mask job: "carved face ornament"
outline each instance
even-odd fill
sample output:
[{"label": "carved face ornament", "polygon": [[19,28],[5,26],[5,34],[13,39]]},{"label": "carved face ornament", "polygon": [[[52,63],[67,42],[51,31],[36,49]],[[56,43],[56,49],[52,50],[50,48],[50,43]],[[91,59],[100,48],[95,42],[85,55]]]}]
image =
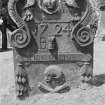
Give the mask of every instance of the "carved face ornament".
[{"label": "carved face ornament", "polygon": [[45,13],[49,14],[53,14],[60,10],[60,0],[39,0],[39,6]]}]

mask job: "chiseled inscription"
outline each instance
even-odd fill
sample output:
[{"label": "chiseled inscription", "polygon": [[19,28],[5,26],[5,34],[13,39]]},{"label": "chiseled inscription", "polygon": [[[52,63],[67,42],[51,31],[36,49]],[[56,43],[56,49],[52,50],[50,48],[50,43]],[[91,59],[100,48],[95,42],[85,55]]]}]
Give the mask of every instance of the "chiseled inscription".
[{"label": "chiseled inscription", "polygon": [[53,56],[49,55],[35,55],[34,57],[34,61],[55,61],[55,58]]},{"label": "chiseled inscription", "polygon": [[29,61],[40,62],[42,62],[45,61],[43,62],[50,61],[48,62],[53,61],[57,61],[57,62],[61,61],[65,62],[63,61],[90,61],[91,60],[91,56],[78,53],[76,54],[67,54],[63,53],[65,54],[59,54],[55,56],[54,56],[50,54],[39,54],[33,55],[35,56],[29,59],[30,60],[26,59]]}]

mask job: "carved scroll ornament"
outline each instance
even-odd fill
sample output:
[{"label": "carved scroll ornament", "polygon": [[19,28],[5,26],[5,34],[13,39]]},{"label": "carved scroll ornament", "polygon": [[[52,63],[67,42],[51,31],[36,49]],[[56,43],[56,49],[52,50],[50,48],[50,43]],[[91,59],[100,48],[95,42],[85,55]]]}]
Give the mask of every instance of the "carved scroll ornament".
[{"label": "carved scroll ornament", "polygon": [[[87,3],[86,12],[85,12],[83,17],[81,19],[75,26],[72,31],[73,38],[79,46],[84,47],[88,46],[93,43],[93,42],[96,32],[98,24],[95,23],[98,23],[98,20],[94,10],[93,9],[92,4],[91,6],[90,2],[87,1]],[[90,27],[93,26],[93,28]],[[94,18],[95,17],[97,18]]]},{"label": "carved scroll ornament", "polygon": [[19,15],[16,8],[16,5],[19,0],[9,0],[8,4],[8,8],[9,14],[11,18],[15,23],[17,25],[18,29],[16,29],[13,33],[12,31],[11,39],[12,45],[17,48],[22,48],[26,47],[29,43],[31,38],[29,31],[26,24],[23,20]]}]

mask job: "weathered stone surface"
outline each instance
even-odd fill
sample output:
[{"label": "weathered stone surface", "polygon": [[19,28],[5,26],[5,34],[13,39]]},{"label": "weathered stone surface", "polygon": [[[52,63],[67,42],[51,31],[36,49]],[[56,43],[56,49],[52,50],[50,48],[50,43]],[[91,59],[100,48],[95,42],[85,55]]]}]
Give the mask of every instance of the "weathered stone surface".
[{"label": "weathered stone surface", "polygon": [[[55,93],[65,89],[66,84],[68,84],[68,87],[77,87],[80,85],[81,81],[81,77],[82,75],[85,79],[85,76],[90,77],[92,76],[93,64],[93,53],[94,37],[95,37],[98,26],[98,16],[95,9],[94,8],[90,1],[86,0],[82,1],[81,0],[77,1],[75,0],[71,3],[66,1],[60,0],[39,0],[35,2],[34,0],[25,2],[24,1],[16,0],[9,0],[8,7],[8,11],[11,18],[14,21],[18,28],[14,31],[11,34],[11,40],[13,48],[14,62],[14,67],[16,82],[16,86],[18,95],[17,96],[21,99],[25,99],[26,96],[30,96],[35,95],[40,93],[42,94],[38,86],[39,82],[42,90],[42,88],[47,91]],[[57,67],[62,69],[62,73],[65,78],[64,77],[65,81],[64,83],[62,78],[62,83],[63,84],[59,84],[59,78],[56,78],[55,74],[49,74],[49,79],[53,78],[53,82],[52,79],[48,85],[48,82],[45,78],[44,72],[46,68],[51,66],[52,65],[57,66]],[[55,86],[53,87],[49,86],[49,84]],[[24,78],[26,82],[25,81],[24,83],[22,78]]]}]

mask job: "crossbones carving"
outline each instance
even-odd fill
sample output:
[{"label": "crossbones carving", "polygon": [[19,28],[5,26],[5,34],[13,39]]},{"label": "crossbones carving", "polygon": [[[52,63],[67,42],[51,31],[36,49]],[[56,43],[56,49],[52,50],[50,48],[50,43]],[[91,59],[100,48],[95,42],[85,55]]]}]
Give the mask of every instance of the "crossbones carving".
[{"label": "crossbones carving", "polygon": [[66,92],[70,90],[70,88],[67,82],[66,81],[64,73],[63,73],[61,68],[59,66],[53,65],[51,66],[50,66],[46,68],[44,73],[45,77],[45,79],[44,79],[47,85],[44,84],[40,82],[38,84],[39,89],[43,92],[46,93],[50,92],[51,93],[61,93]]}]

